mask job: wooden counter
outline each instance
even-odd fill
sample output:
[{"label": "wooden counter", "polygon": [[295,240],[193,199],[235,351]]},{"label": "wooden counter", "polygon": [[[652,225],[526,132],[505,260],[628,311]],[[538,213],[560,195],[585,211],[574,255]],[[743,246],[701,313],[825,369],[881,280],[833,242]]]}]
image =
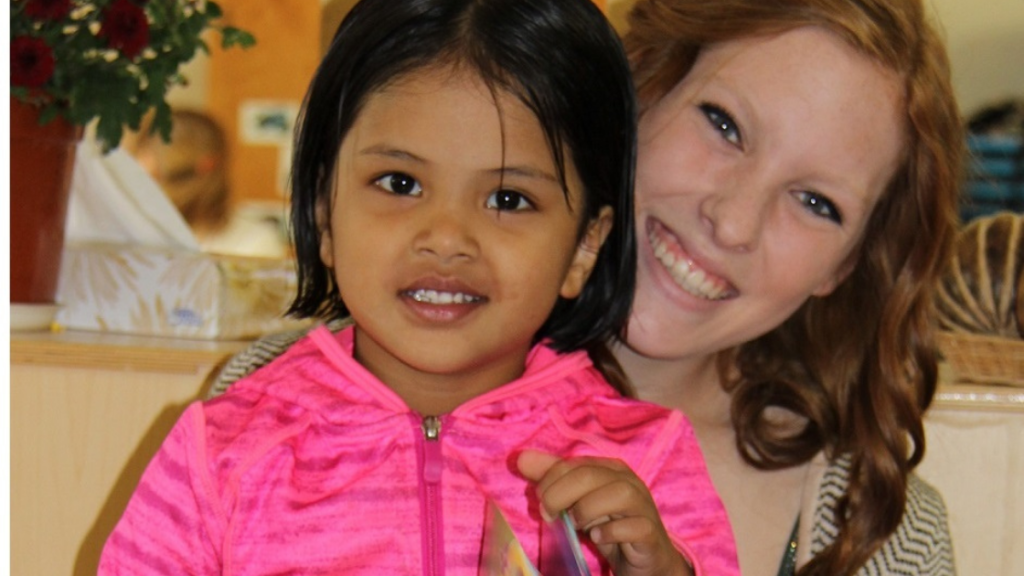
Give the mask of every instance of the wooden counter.
[{"label": "wooden counter", "polygon": [[941,385],[934,403],[926,416],[926,455],[917,472],[941,492],[948,508],[957,569],[960,575],[1015,576],[1024,574],[1024,546],[1019,545],[1024,537],[1024,404],[1024,387],[956,384]]},{"label": "wooden counter", "polygon": [[201,395],[224,360],[247,344],[243,342],[221,342],[68,332],[55,334],[11,332],[11,438],[11,574],[29,576],[95,575],[101,546],[119,518],[143,470],[185,406]]},{"label": "wooden counter", "polygon": [[[187,403],[203,395],[222,362],[247,343],[199,341],[68,332],[64,333],[11,333],[11,573],[20,576],[94,575],[102,545],[120,516],[142,472]],[[942,492],[949,509],[959,574],[995,576],[1024,574],[1024,547],[1014,545],[1024,532],[1024,490],[1019,489],[1024,475],[1024,388],[943,384],[926,421],[928,449],[919,473]]]}]

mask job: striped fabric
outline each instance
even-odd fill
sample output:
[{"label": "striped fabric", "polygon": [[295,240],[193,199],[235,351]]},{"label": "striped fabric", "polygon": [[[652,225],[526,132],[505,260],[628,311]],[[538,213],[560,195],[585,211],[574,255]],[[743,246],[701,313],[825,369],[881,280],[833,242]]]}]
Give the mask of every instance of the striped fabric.
[{"label": "striped fabric", "polygon": [[[702,575],[739,575],[735,549],[725,510],[713,488],[690,425],[680,413],[619,397],[603,380],[583,352],[560,355],[540,345],[532,351],[522,378],[463,404],[441,418],[439,441],[426,440],[422,427],[425,421],[352,358],[352,328],[333,334],[322,326],[216,398],[189,406],[151,463],[102,554],[99,574],[198,574],[251,575],[290,574],[444,574],[477,576],[487,500],[495,502],[535,562],[547,550],[532,487],[509,468],[514,454],[528,447],[568,456],[594,455],[624,460],[650,486],[667,528]],[[608,573],[590,549],[587,560],[595,574]]]},{"label": "striped fabric", "polygon": [[[224,393],[233,383],[272,361],[282,354],[293,344],[303,337],[310,329],[305,328],[297,330],[270,334],[262,337],[254,342],[237,354],[231,357],[215,378],[207,397],[212,398]],[[351,319],[345,318],[327,323],[327,328],[334,332],[339,332],[342,328],[352,325]]]},{"label": "striped fabric", "polygon": [[[953,552],[945,505],[940,494],[932,487],[914,474],[909,479],[906,510],[902,520],[896,531],[856,574],[856,576],[885,576],[896,575],[919,576],[955,576],[956,572],[953,557]],[[817,554],[835,539],[838,530],[835,520],[835,507],[838,501],[845,493],[849,484],[849,458],[843,457],[831,462],[821,482],[812,532],[812,553]]]}]

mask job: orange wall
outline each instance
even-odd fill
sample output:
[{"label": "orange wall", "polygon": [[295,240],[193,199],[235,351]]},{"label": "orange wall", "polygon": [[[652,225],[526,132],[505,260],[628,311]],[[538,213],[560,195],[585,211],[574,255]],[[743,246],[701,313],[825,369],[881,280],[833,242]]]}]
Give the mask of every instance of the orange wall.
[{"label": "orange wall", "polygon": [[216,79],[209,87],[208,110],[226,130],[229,139],[231,184],[235,199],[280,199],[282,192],[277,185],[281,169],[279,146],[267,144],[246,144],[239,139],[239,110],[245,102],[255,100],[292,101],[299,105],[319,61],[320,2],[316,0],[218,0],[228,24],[250,31],[257,38],[257,45],[246,50],[235,48],[225,51],[211,45],[210,76]]}]

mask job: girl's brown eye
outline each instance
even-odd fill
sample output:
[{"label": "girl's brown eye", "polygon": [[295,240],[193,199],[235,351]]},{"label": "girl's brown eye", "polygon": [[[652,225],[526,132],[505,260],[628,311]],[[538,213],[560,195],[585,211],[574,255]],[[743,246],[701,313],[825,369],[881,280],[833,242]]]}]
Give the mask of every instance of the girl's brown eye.
[{"label": "girl's brown eye", "polygon": [[378,178],[375,182],[376,185],[389,192],[399,195],[415,196],[420,194],[422,191],[420,184],[415,178],[403,173],[391,173]]},{"label": "girl's brown eye", "polygon": [[489,196],[486,203],[487,208],[494,209],[500,211],[518,211],[531,209],[535,206],[522,194],[518,192],[510,190],[498,190]]}]

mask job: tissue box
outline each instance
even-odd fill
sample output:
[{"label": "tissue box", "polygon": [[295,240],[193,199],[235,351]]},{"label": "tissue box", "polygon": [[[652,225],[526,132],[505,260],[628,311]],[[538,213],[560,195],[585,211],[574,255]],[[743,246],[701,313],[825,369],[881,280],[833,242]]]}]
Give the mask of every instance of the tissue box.
[{"label": "tissue box", "polygon": [[57,297],[60,306],[56,320],[59,325],[71,329],[204,339],[248,339],[272,332],[290,330],[309,325],[310,321],[290,319],[283,316],[296,291],[296,273],[292,261],[217,255],[160,248],[91,243],[67,245],[64,250]]}]

